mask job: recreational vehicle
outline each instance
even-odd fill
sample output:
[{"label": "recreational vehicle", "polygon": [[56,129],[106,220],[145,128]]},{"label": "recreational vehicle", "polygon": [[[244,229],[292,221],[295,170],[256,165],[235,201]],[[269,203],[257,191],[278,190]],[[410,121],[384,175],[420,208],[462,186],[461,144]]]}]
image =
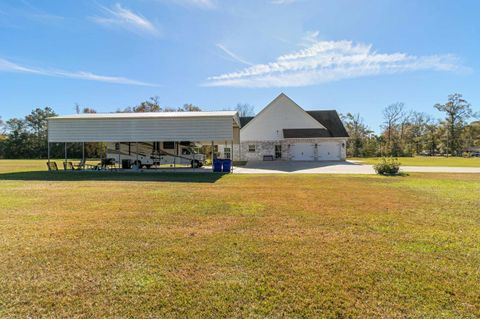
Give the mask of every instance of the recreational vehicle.
[{"label": "recreational vehicle", "polygon": [[188,142],[136,142],[107,143],[107,158],[113,158],[125,168],[149,168],[153,166],[168,165],[190,165],[193,167],[200,167],[204,165],[205,159],[205,155],[197,152],[195,143],[186,141]]}]

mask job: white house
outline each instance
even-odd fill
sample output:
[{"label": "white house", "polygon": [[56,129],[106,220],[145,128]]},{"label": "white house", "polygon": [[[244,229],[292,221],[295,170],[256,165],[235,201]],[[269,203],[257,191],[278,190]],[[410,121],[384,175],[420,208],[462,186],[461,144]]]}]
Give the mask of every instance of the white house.
[{"label": "white house", "polygon": [[[254,117],[240,117],[241,126],[240,133],[240,143],[233,144],[233,160],[278,160],[301,161],[333,161],[346,160],[346,145],[348,134],[336,111],[330,110],[305,111],[286,95],[282,93]],[[231,143],[218,144],[219,157],[230,158],[232,153]]]}]

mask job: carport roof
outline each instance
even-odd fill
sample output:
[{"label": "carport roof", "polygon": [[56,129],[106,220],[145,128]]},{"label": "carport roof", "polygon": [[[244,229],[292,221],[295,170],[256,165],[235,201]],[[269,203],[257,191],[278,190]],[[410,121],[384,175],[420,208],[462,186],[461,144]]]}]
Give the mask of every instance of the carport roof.
[{"label": "carport roof", "polygon": [[208,117],[223,117],[221,116],[235,117],[238,113],[235,111],[217,111],[205,112],[140,112],[136,113],[132,112],[124,113],[92,113],[78,114],[59,116],[49,118],[49,120],[68,119],[115,119],[120,118],[124,119],[151,118],[173,118]]},{"label": "carport roof", "polygon": [[101,113],[68,115],[48,118],[48,142],[136,142],[141,141],[145,142],[166,141],[199,141],[203,142],[218,141],[228,141],[237,139],[240,123],[237,111],[221,111],[217,112],[156,112],[134,113]]}]

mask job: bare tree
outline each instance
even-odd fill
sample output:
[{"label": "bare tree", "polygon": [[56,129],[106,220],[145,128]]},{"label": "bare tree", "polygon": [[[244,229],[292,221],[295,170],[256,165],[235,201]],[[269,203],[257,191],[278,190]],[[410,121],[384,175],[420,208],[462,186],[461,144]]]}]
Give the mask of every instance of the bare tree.
[{"label": "bare tree", "polygon": [[201,108],[192,104],[184,104],[183,107],[178,109],[178,111],[193,112],[198,112],[202,111]]},{"label": "bare tree", "polygon": [[398,146],[399,142],[397,138],[398,129],[406,115],[404,109],[404,103],[398,102],[388,106],[383,110],[384,124],[384,134],[386,138],[387,149],[390,156],[391,155],[398,156]]},{"label": "bare tree", "polygon": [[251,105],[246,103],[242,104],[243,103],[238,103],[235,109],[238,113],[240,117],[248,117],[253,116],[255,115],[254,111],[254,107]]}]

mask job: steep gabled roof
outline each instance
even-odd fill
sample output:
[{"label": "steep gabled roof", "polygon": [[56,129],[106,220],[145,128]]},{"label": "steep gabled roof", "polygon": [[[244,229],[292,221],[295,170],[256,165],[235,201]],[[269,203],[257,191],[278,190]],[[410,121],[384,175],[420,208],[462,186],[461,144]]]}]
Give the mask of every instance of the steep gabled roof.
[{"label": "steep gabled roof", "polygon": [[[249,122],[255,121],[260,117],[258,116],[265,112],[274,105],[275,105],[275,103],[281,99],[284,99],[291,103],[292,106],[305,113],[308,113],[294,101],[284,93],[282,92],[264,108],[252,118],[246,121],[245,125],[242,125],[242,129],[243,128],[251,123]],[[320,124],[319,122],[320,126],[322,126],[321,122]]]},{"label": "steep gabled roof", "polygon": [[240,117],[241,128],[243,128],[272,105],[280,98],[285,98],[295,106],[303,111],[325,128],[327,130],[321,129],[317,130],[314,128],[307,129],[310,131],[300,131],[300,129],[284,129],[284,137],[287,138],[285,134],[290,135],[320,135],[314,137],[349,137],[348,133],[345,128],[338,114],[335,110],[320,110],[306,111],[297,104],[285,94],[281,93],[254,117]]},{"label": "steep gabled roof", "polygon": [[329,130],[331,137],[349,137],[348,133],[345,128],[338,114],[335,110],[318,110],[314,111],[305,111]]},{"label": "steep gabled roof", "polygon": [[[342,122],[339,117],[337,112],[333,110],[319,110],[315,111],[305,111],[312,117],[326,127],[328,131],[328,135],[325,136],[325,132],[322,132],[319,137],[348,137],[348,134]],[[243,127],[255,117],[240,117],[241,128]],[[291,138],[285,135],[285,129],[284,132],[284,138]],[[290,134],[295,134],[294,132]],[[309,132],[305,134],[310,134]]]}]

